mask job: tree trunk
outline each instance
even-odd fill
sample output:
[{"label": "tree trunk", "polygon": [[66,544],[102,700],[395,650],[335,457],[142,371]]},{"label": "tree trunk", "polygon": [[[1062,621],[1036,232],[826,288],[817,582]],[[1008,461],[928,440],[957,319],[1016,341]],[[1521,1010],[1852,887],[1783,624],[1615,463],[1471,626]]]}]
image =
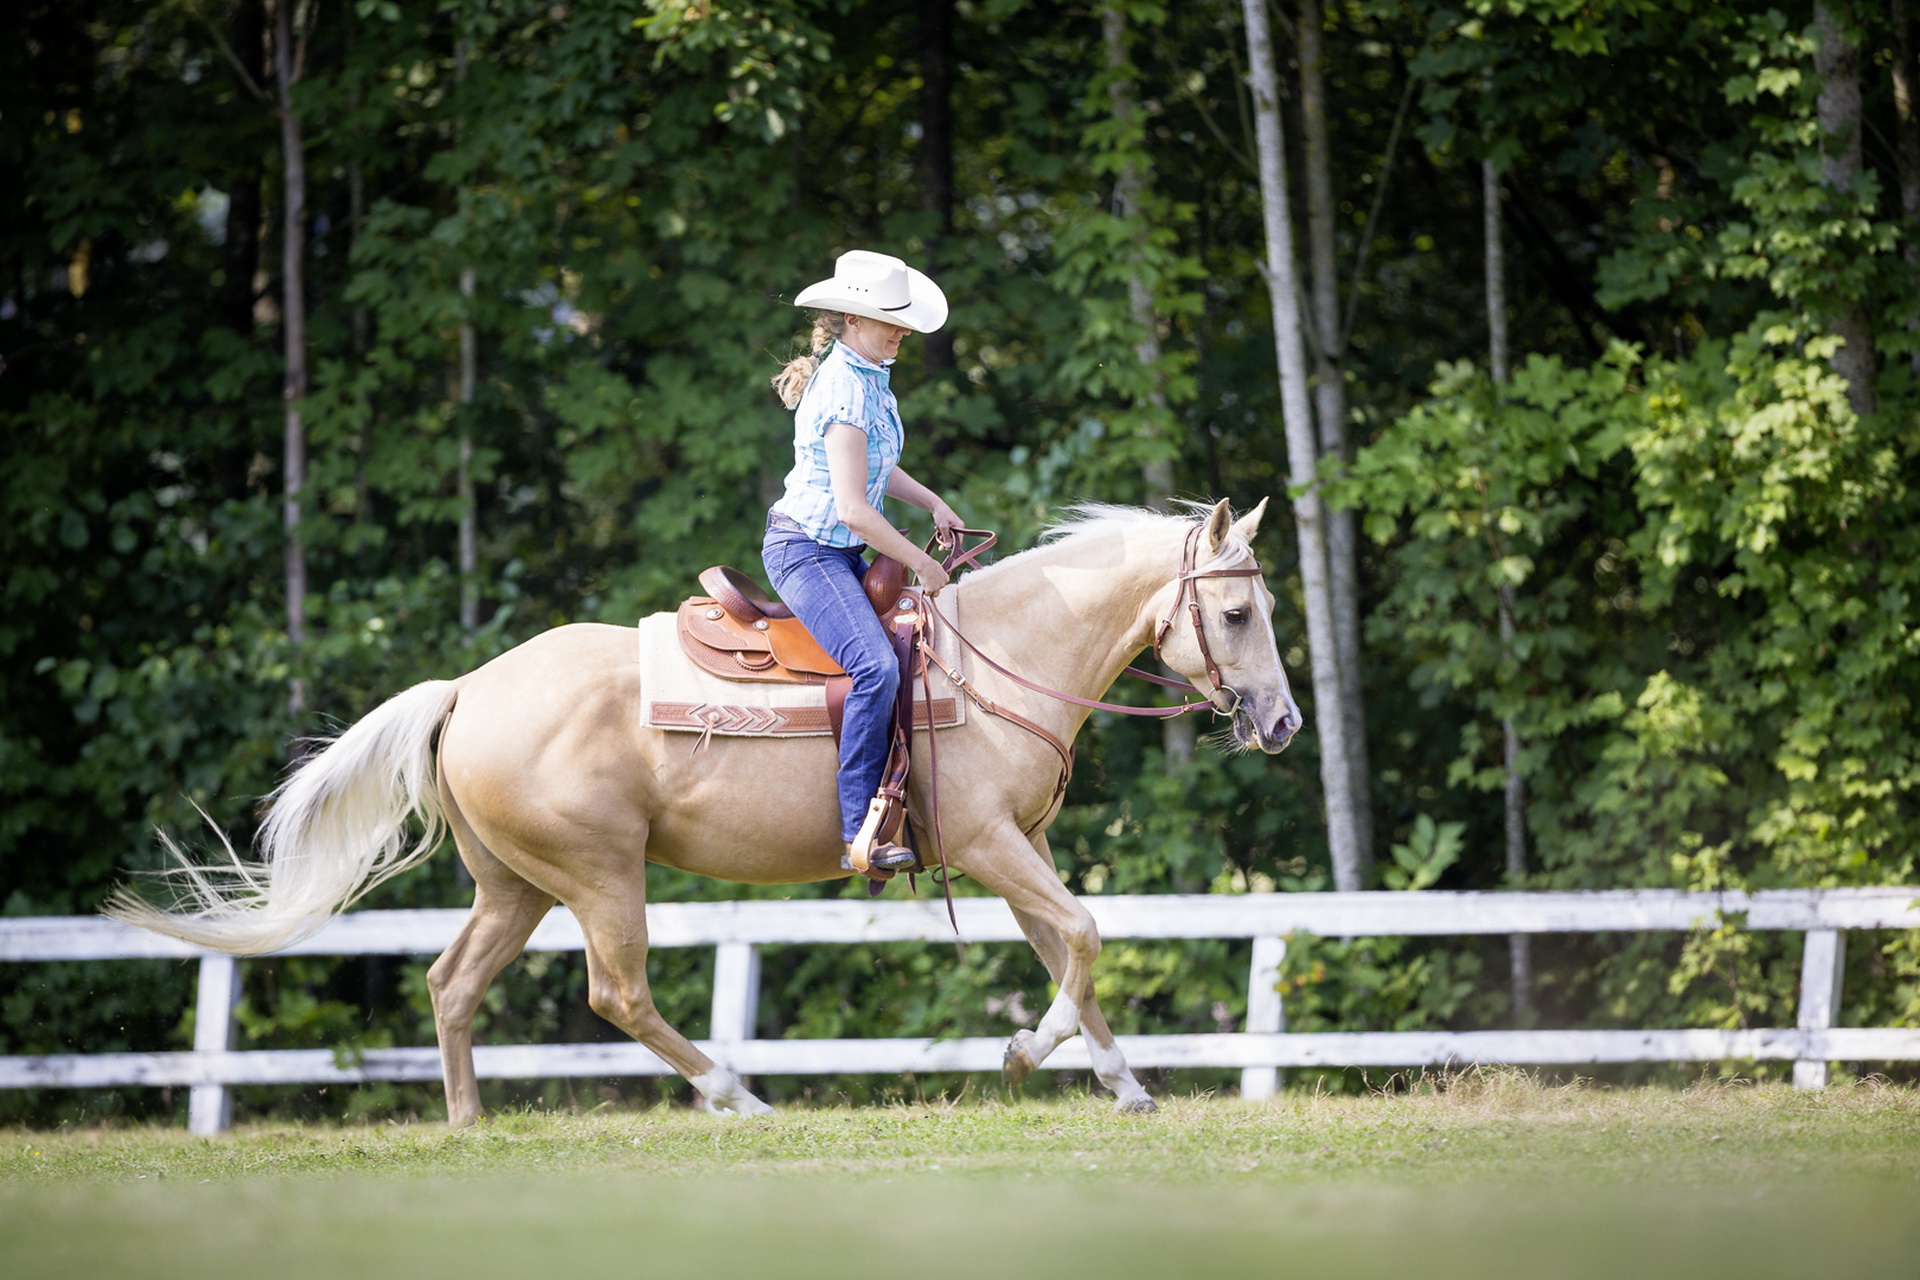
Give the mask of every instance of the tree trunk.
[{"label": "tree trunk", "polygon": [[1485,272],[1486,304],[1489,335],[1489,375],[1496,385],[1503,386],[1509,379],[1509,344],[1502,226],[1500,208],[1500,180],[1494,164],[1490,159],[1481,162],[1483,197],[1483,229],[1485,249]]},{"label": "tree trunk", "polygon": [[[1515,890],[1523,888],[1526,874],[1526,788],[1520,765],[1521,741],[1512,718],[1502,721],[1505,777],[1504,804],[1507,885]],[[1514,1015],[1524,1017],[1533,1011],[1533,981],[1530,934],[1509,935],[1511,999]],[[1514,598],[1511,586],[1500,587],[1499,624],[1503,652],[1511,659],[1515,635]]]},{"label": "tree trunk", "polygon": [[474,398],[477,378],[477,340],[471,312],[476,283],[475,269],[469,265],[461,271],[460,289],[466,309],[459,327],[459,374],[458,397],[461,426],[458,457],[457,486],[460,515],[458,537],[460,587],[460,626],[470,633],[478,628],[480,595],[477,571],[477,504],[472,474],[474,447],[468,416]]},{"label": "tree trunk", "polygon": [[[1822,170],[1826,186],[1843,196],[1852,195],[1854,175],[1862,166],[1862,114],[1858,48],[1851,29],[1841,23],[1847,15],[1830,0],[1814,6],[1814,25],[1820,38],[1814,64],[1821,83],[1816,109],[1822,138]],[[1877,403],[1872,327],[1866,308],[1858,299],[1841,299],[1838,303],[1834,328],[1844,345],[1833,355],[1833,368],[1848,383],[1848,400],[1857,414],[1873,413]]]},{"label": "tree trunk", "polygon": [[[477,339],[472,313],[476,284],[475,267],[463,266],[458,281],[463,304],[458,329],[458,376],[457,393],[459,432],[456,485],[459,510],[458,537],[458,568],[460,580],[459,623],[464,632],[472,633],[479,625],[479,585],[477,575],[477,504],[472,475],[474,448],[469,417],[477,383]],[[456,80],[465,83],[468,62],[467,43],[463,38],[456,43]]]},{"label": "tree trunk", "polygon": [[[922,82],[921,123],[918,163],[923,209],[934,217],[934,236],[929,248],[929,270],[937,279],[951,241],[953,226],[953,174],[952,75],[954,0],[921,0],[919,11],[919,58]],[[931,370],[947,370],[954,366],[953,333],[948,327],[924,339],[924,360]]]},{"label": "tree trunk", "polygon": [[[1486,301],[1489,335],[1489,371],[1496,388],[1505,386],[1509,376],[1507,313],[1499,176],[1491,158],[1481,162]],[[1521,742],[1513,719],[1503,718],[1505,868],[1508,887],[1517,889],[1523,884],[1526,871],[1526,790],[1520,767]],[[1516,1017],[1531,1013],[1533,984],[1529,934],[1509,935],[1511,998]],[[1498,589],[1498,627],[1503,661],[1513,662],[1516,631],[1514,591],[1504,583]]]},{"label": "tree trunk", "polygon": [[[1916,104],[1916,46],[1914,26],[1906,0],[1891,0],[1891,18],[1896,40],[1892,74],[1896,114],[1895,150],[1905,234],[1904,256],[1911,273],[1920,278],[1920,104]],[[1909,356],[1912,372],[1920,375],[1920,350]],[[1920,330],[1920,316],[1908,320],[1908,330]]]},{"label": "tree trunk", "polygon": [[[274,57],[284,168],[282,295],[282,322],[285,365],[283,387],[285,412],[283,442],[286,618],[289,643],[297,650],[305,641],[304,598],[308,589],[306,556],[301,532],[302,498],[306,466],[306,444],[301,412],[308,385],[304,283],[304,211],[306,178],[302,122],[294,107],[292,92],[297,76],[292,26],[292,0],[279,0],[274,6]],[[297,716],[306,706],[305,682],[296,674],[290,682],[289,710]]]},{"label": "tree trunk", "polygon": [[[1323,17],[1319,0],[1299,0],[1298,38],[1307,199],[1308,257],[1312,286],[1312,332],[1314,396],[1320,454],[1344,467],[1348,457],[1343,340],[1338,280],[1331,147],[1326,107]],[[1358,850],[1363,881],[1371,864],[1373,840],[1362,670],[1356,522],[1351,508],[1328,505],[1326,512],[1327,554],[1341,683],[1340,711],[1345,723]]]},{"label": "tree trunk", "polygon": [[1322,774],[1331,857],[1337,890],[1358,890],[1363,884],[1351,786],[1352,773],[1340,707],[1341,683],[1324,538],[1324,512],[1314,478],[1318,450],[1311,416],[1288,204],[1284,140],[1279,117],[1277,75],[1264,0],[1243,0],[1266,243],[1265,275],[1270,295],[1291,485],[1301,492],[1293,502],[1311,661],[1313,693],[1319,714]]},{"label": "tree trunk", "polygon": [[[364,167],[360,158],[356,137],[354,153],[347,166],[349,202],[349,228],[350,244],[355,247],[364,227],[366,204]],[[356,357],[364,358],[370,347],[370,318],[368,309],[364,304],[356,303],[349,314],[352,349]],[[349,91],[349,110],[357,118],[365,103],[365,84],[356,77]]]},{"label": "tree trunk", "polygon": [[[220,313],[226,326],[243,335],[252,335],[254,327],[255,279],[259,266],[263,176],[259,154],[250,148],[237,162],[229,181],[230,189],[222,255],[224,280],[221,291]],[[235,73],[235,82],[249,98],[265,80],[265,15],[262,0],[237,0],[232,18],[232,48],[242,70]]]},{"label": "tree trunk", "polygon": [[[1127,282],[1130,317],[1138,334],[1134,356],[1150,379],[1144,396],[1156,423],[1167,420],[1168,402],[1159,368],[1162,353],[1152,287],[1143,270],[1145,199],[1148,177],[1130,153],[1116,173],[1113,204],[1116,217],[1135,222],[1135,255]],[[1121,73],[1129,66],[1125,15],[1109,4],[1101,13],[1107,67],[1113,75],[1109,82],[1110,112],[1118,133],[1125,139],[1139,109],[1133,77]],[[1178,770],[1192,761],[1198,732],[1191,716],[1163,721],[1163,750],[1168,768]],[[1174,489],[1173,466],[1168,458],[1144,462],[1142,472],[1147,504],[1159,510],[1170,510]]]}]

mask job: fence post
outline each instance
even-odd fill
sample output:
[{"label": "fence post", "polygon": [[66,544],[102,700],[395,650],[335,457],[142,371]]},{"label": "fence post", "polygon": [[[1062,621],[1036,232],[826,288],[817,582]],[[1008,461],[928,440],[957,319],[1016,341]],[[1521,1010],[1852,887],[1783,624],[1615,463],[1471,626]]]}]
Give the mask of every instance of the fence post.
[{"label": "fence post", "polygon": [[761,965],[758,946],[743,942],[725,942],[717,945],[710,1023],[710,1039],[715,1042],[729,1043],[755,1039]]},{"label": "fence post", "polygon": [[[1278,988],[1281,967],[1285,952],[1285,939],[1275,935],[1253,938],[1245,1031],[1251,1033],[1277,1033],[1286,1030],[1284,1004]],[[1241,1086],[1242,1099],[1261,1100],[1273,1097],[1280,1084],[1280,1070],[1276,1067],[1243,1067]]]},{"label": "fence post", "polygon": [[[1806,931],[1797,1028],[1803,1031],[1825,1030],[1836,1025],[1844,968],[1844,934],[1833,928]],[[1796,1088],[1823,1088],[1829,1084],[1829,1062],[1824,1058],[1797,1060],[1794,1065],[1793,1081]]]},{"label": "fence post", "polygon": [[[203,956],[200,961],[197,989],[194,1046],[195,1053],[223,1054],[229,1050],[234,1011],[240,991],[237,961],[232,955],[216,953]],[[211,1136],[228,1129],[231,1121],[231,1098],[227,1086],[220,1083],[191,1085],[189,1105],[189,1129],[194,1135]]]}]

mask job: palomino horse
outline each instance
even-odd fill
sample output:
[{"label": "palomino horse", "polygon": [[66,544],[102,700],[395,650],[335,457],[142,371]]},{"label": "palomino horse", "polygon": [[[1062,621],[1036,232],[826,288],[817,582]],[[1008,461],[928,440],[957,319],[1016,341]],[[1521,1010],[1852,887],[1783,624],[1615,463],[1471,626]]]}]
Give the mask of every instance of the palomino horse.
[{"label": "palomino horse", "polygon": [[[481,1115],[470,1027],[485,990],[558,899],[574,913],[585,935],[591,1008],[655,1051],[719,1110],[756,1115],[770,1108],[659,1016],[647,986],[646,862],[728,880],[766,884],[843,878],[831,740],[719,738],[692,754],[686,736],[643,727],[635,629],[583,623],[546,632],[457,680],[425,682],[387,701],[302,765],[276,792],[259,836],[260,860],[204,866],[179,855],[169,875],[184,893],[171,913],[123,892],[108,910],[121,919],[234,954],[268,952],[314,930],[374,885],[427,857],[449,827],[477,888],[469,921],[429,972],[450,1123],[468,1125]],[[1302,724],[1276,649],[1269,593],[1249,545],[1266,504],[1235,522],[1224,501],[1196,517],[1108,507],[1083,507],[1038,547],[967,575],[952,587],[964,628],[982,656],[1054,692],[1096,698],[1157,635],[1162,661],[1192,680],[1230,722],[1239,748],[1279,752]],[[1089,911],[1059,881],[1043,831],[1057,809],[1061,754],[1029,729],[979,709],[936,743],[944,782],[940,821],[951,866],[1006,899],[1060,991],[1036,1030],[1018,1030],[1006,1051],[1006,1078],[1018,1083],[1076,1030],[1088,1038],[1097,1075],[1125,1111],[1152,1111],[1095,1001],[1092,967],[1101,943]],[[1089,713],[1083,707],[1032,692],[976,660],[965,677],[985,696],[1069,744]],[[909,805],[925,814],[924,750],[917,754]],[[422,815],[427,835],[408,841],[410,815]]]}]

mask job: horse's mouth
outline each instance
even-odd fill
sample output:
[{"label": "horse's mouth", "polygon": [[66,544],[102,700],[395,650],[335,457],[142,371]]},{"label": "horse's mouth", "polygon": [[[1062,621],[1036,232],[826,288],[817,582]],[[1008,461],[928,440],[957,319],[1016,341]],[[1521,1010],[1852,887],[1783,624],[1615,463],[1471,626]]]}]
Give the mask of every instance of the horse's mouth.
[{"label": "horse's mouth", "polygon": [[1259,750],[1267,754],[1278,754],[1288,746],[1300,727],[1300,721],[1294,712],[1281,717],[1271,733],[1265,731],[1243,704],[1232,715],[1232,730],[1235,741],[1244,750]]}]

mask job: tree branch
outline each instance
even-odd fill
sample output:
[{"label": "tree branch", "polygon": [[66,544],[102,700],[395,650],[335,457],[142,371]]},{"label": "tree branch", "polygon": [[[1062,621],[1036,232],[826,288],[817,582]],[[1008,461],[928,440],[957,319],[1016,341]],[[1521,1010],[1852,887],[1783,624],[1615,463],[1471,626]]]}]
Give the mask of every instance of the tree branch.
[{"label": "tree branch", "polygon": [[1338,350],[1346,352],[1356,322],[1360,298],[1360,285],[1383,203],[1404,119],[1418,78],[1409,74],[1394,119],[1384,153],[1382,167],[1364,230],[1357,258],[1351,278],[1348,297],[1348,312],[1340,332]]},{"label": "tree branch", "polygon": [[[1258,174],[1257,167],[1249,154],[1238,147],[1227,137],[1198,91],[1186,88],[1177,77],[1172,77],[1174,96],[1190,103],[1200,116],[1203,122],[1220,143],[1227,154],[1250,173]],[[1157,42],[1158,51],[1169,67],[1177,70],[1180,66],[1176,51],[1163,36]],[[1236,83],[1234,91],[1238,95],[1237,70],[1235,65]]]},{"label": "tree branch", "polygon": [[310,37],[317,25],[318,18],[319,0],[309,0],[305,7],[306,12],[305,21],[301,23],[299,10],[296,8],[294,25],[298,33],[292,76],[292,83],[300,83],[304,78],[304,69]]},{"label": "tree branch", "polygon": [[270,98],[256,81],[239,58],[236,52],[219,30],[200,10],[195,0],[185,0],[185,8],[205,26],[247,90],[260,102],[269,102]]}]

